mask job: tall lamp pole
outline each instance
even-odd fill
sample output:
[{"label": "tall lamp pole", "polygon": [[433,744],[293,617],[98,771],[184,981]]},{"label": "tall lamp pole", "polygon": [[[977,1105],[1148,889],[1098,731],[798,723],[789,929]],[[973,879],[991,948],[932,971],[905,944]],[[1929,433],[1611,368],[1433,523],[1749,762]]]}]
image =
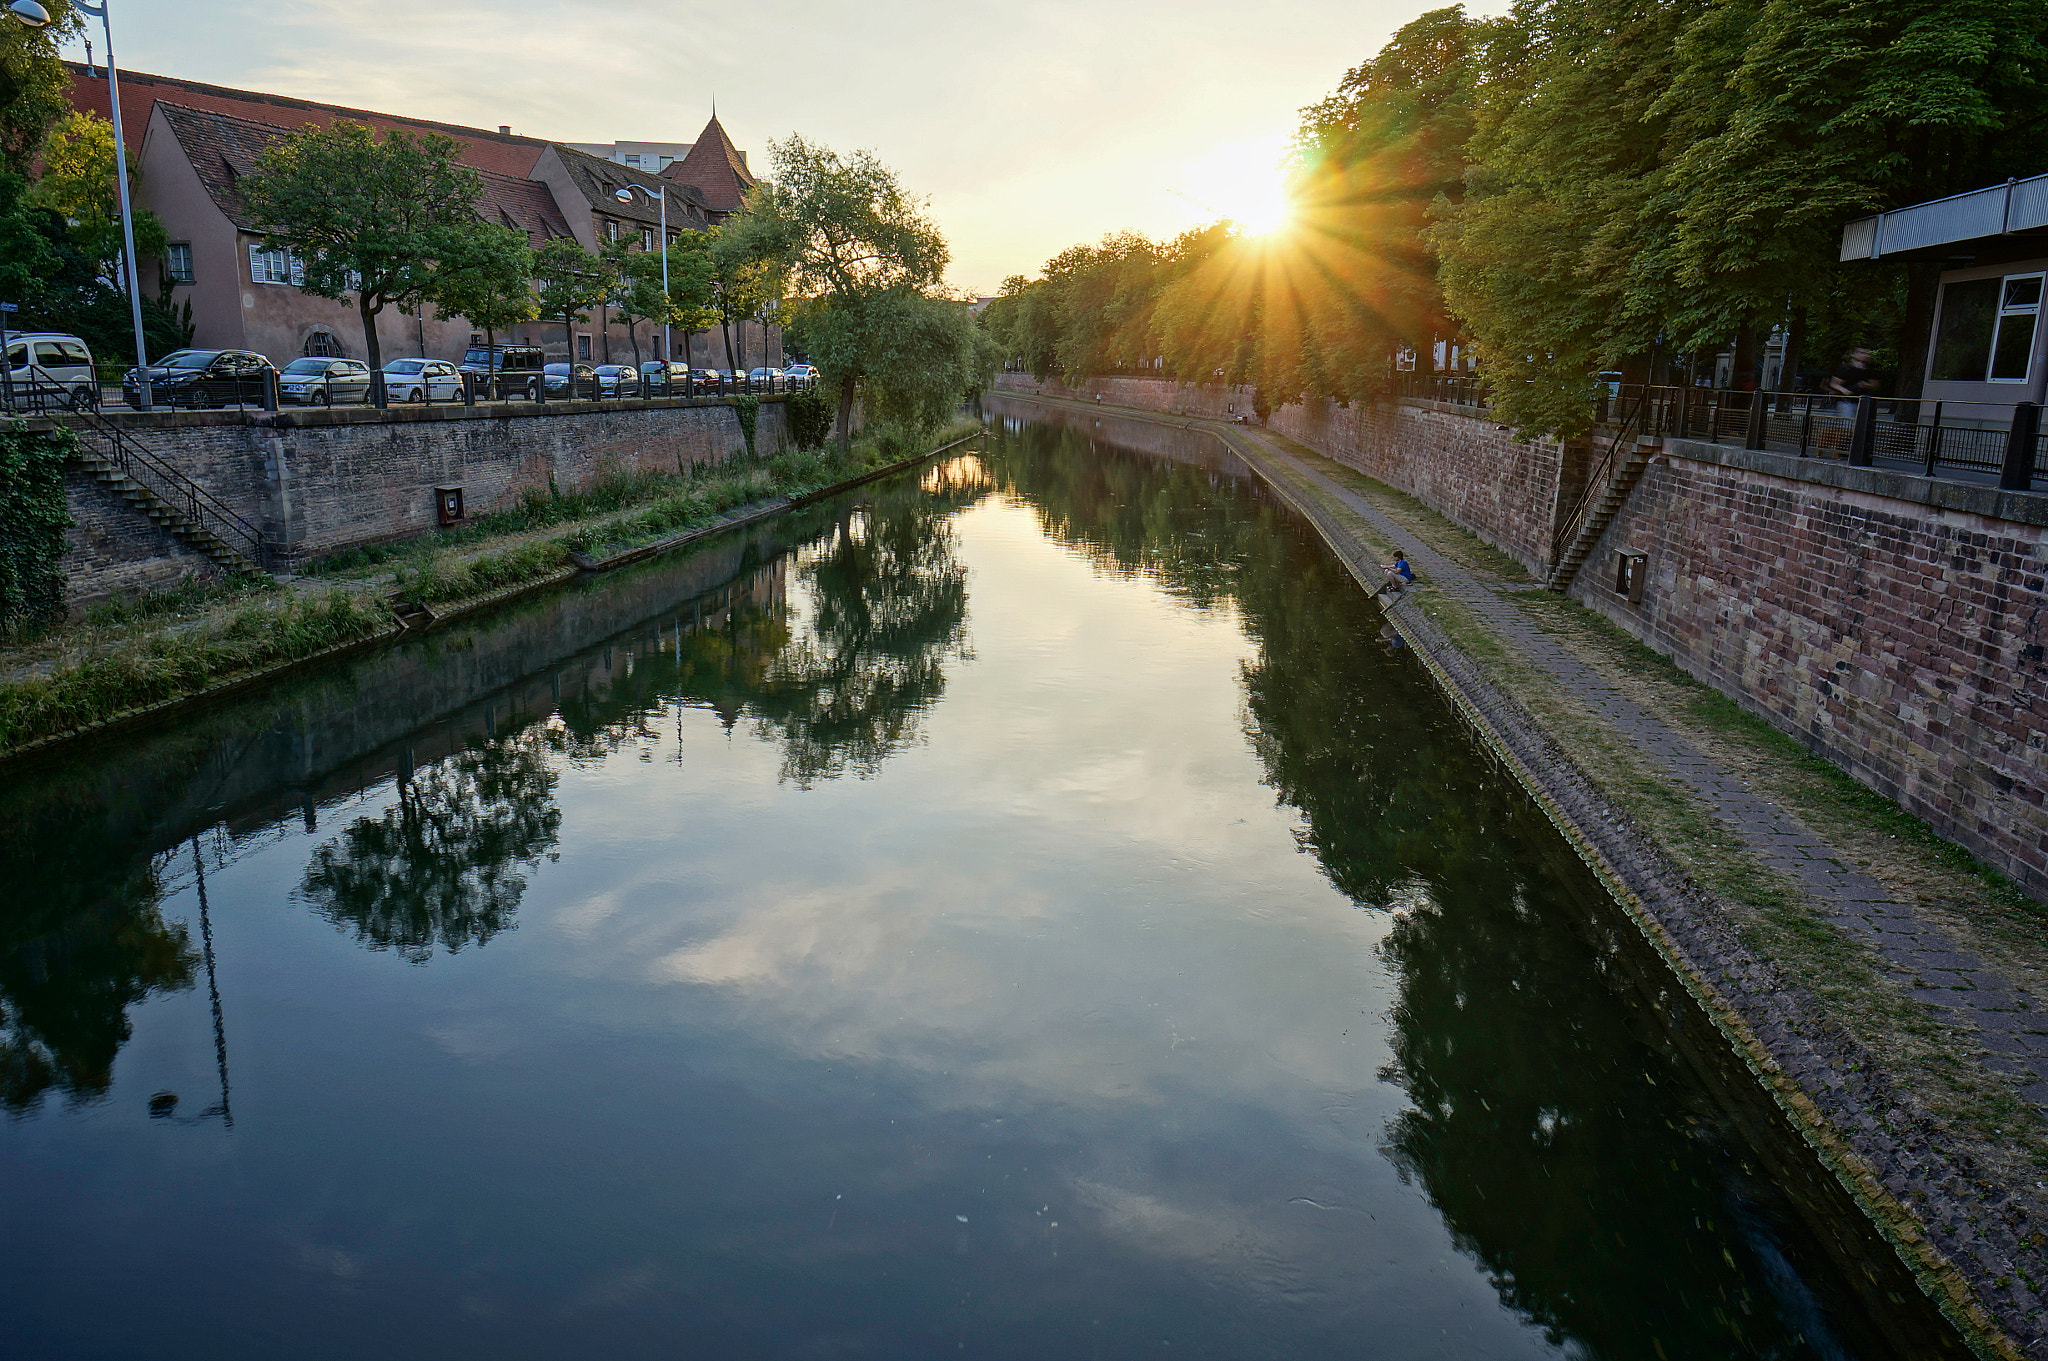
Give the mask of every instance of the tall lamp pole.
[{"label": "tall lamp pole", "polygon": [[[135,246],[123,123],[109,12],[109,0],[94,5],[87,0],[71,0],[79,11],[102,19],[106,45],[106,67],[116,155],[116,178],[124,245],[124,263],[134,337],[140,410],[150,410],[152,402]],[[37,30],[50,24],[49,12],[35,0],[11,0],[6,10],[15,20]]]},{"label": "tall lamp pole", "polygon": [[[664,314],[663,336],[664,340],[664,364],[673,362],[670,320],[668,250],[668,241],[666,229],[666,192],[664,187],[659,193],[661,250]],[[632,189],[622,187],[615,192],[615,198],[622,203],[630,203],[632,199]],[[649,192],[642,187],[641,193],[645,196]]]}]

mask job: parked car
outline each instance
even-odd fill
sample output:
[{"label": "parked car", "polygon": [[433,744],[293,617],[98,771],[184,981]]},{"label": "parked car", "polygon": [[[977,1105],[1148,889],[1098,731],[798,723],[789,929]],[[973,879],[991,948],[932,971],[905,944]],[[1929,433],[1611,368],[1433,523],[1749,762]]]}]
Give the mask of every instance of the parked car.
[{"label": "parked car", "polygon": [[389,401],[444,401],[457,399],[461,392],[461,379],[455,364],[449,361],[421,358],[399,358],[386,363],[383,368],[384,380]]},{"label": "parked car", "polygon": [[785,380],[792,389],[813,386],[817,380],[818,372],[815,367],[807,363],[797,363],[789,366],[784,370]]},{"label": "parked car", "polygon": [[606,397],[634,397],[640,395],[641,388],[639,374],[632,365],[607,364],[597,366],[594,370],[600,396]]},{"label": "parked car", "polygon": [[[588,398],[595,395],[597,383],[594,367],[586,363],[577,363],[572,366],[567,363],[548,363],[543,371],[546,393],[549,398],[563,397]],[[571,386],[573,376],[573,391]]]},{"label": "parked car", "polygon": [[778,368],[762,366],[750,370],[747,376],[750,386],[761,391],[775,391],[785,376],[784,371]]},{"label": "parked car", "polygon": [[541,373],[546,363],[544,351],[537,347],[515,346],[471,346],[458,367],[459,372],[474,375],[480,392],[493,399],[520,397],[531,400],[538,395]]},{"label": "parked car", "polygon": [[335,357],[303,357],[292,361],[279,374],[279,398],[281,403],[332,406],[338,404],[361,404],[371,401],[371,380],[369,367],[361,361]]},{"label": "parked car", "polygon": [[77,411],[96,410],[100,403],[100,388],[89,347],[80,337],[62,333],[31,332],[10,335],[6,358],[15,406],[24,409],[37,409],[54,405],[66,405]]},{"label": "parked car", "polygon": [[698,368],[691,371],[692,380],[700,392],[718,393],[724,390],[726,381],[719,370],[708,368]]},{"label": "parked car", "polygon": [[[265,356],[248,350],[193,350],[177,350],[150,365],[149,372],[153,398],[167,406],[206,407],[236,404],[254,406],[263,402],[265,375],[277,373]],[[139,404],[140,386],[137,371],[131,368],[123,377],[123,392],[131,406]]]},{"label": "parked car", "polygon": [[691,369],[683,362],[645,361],[639,367],[643,395],[688,395],[691,390]]}]

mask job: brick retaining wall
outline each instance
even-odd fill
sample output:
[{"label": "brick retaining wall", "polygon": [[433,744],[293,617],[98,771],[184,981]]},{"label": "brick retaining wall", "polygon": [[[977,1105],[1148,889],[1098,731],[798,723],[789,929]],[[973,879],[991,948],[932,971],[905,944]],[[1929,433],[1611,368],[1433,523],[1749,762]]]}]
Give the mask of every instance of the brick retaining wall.
[{"label": "brick retaining wall", "polygon": [[[745,446],[732,404],[717,400],[655,399],[593,407],[560,403],[547,408],[496,406],[198,413],[110,417],[252,524],[304,557],[425,533],[435,527],[435,487],[460,486],[469,516],[508,507],[529,487],[582,489],[608,468],[668,472],[725,458]],[[211,570],[206,558],[186,552],[140,515],[103,493],[90,477],[74,472],[68,480],[73,519],[64,564],[72,605],[174,581],[186,572]],[[757,425],[757,449],[772,453],[785,442],[782,401],[763,399]]]},{"label": "brick retaining wall", "polygon": [[[1346,407],[1320,400],[1282,407],[1270,414],[1264,426],[1404,491],[1498,547],[1541,576],[1549,568],[1560,477],[1576,484],[1567,488],[1568,499],[1584,477],[1584,452],[1552,441],[1517,442],[1510,429],[1430,403]],[[1252,389],[1182,384],[1164,379],[1108,377],[1072,389],[1054,379],[1039,384],[1027,374],[1003,374],[997,378],[997,390],[1036,392],[1078,400],[1132,406],[1155,411],[1220,419],[1252,411]]]},{"label": "brick retaining wall", "polygon": [[[1589,559],[1571,594],[1933,826],[2041,895],[2048,894],[2048,697],[2048,596],[2048,498],[1674,439],[1652,465]],[[1612,591],[1616,551],[1648,554],[1645,599],[1634,605]]]}]

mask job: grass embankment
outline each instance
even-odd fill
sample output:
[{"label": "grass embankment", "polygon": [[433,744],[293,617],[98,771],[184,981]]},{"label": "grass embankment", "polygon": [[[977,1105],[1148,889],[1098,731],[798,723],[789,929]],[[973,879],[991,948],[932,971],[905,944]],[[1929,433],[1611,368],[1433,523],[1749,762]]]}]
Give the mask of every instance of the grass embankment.
[{"label": "grass embankment", "polygon": [[[1942,1010],[1911,995],[1921,981],[1901,976],[1868,944],[1845,931],[1801,885],[1764,860],[1694,789],[1510,644],[1472,608],[1445,592],[1424,589],[1410,598],[1492,681],[1538,721],[1596,786],[1651,836],[1687,874],[1729,906],[1731,921],[1748,947],[1795,978],[1867,1049],[1888,1080],[1969,1146],[1970,1154],[2011,1184],[2029,1184],[2048,1163],[2048,1121],[1979,1058],[1973,1040]],[[1538,588],[1518,563],[1409,496],[1288,441],[1289,449],[1384,513],[1413,542],[1425,543],[1483,580],[1493,578],[1505,598],[1620,695],[1663,720],[1724,771],[1737,775],[1828,847],[1839,864],[1857,867],[1986,961],[2007,983],[2038,992],[2048,978],[2048,912],[2011,882],[1900,808],[1585,607]],[[1353,514],[1305,479],[1288,478],[1289,487],[1376,554],[1391,548]]]},{"label": "grass embankment", "polygon": [[0,685],[0,752],[96,723],[130,709],[199,692],[246,673],[293,661],[375,634],[392,626],[390,612],[355,592],[332,591],[315,597],[293,598],[276,588],[225,617],[202,625],[144,636],[52,670],[49,675],[28,677]]},{"label": "grass embankment", "polygon": [[570,549],[601,557],[680,530],[709,526],[744,506],[808,494],[974,432],[980,423],[966,420],[918,440],[886,429],[855,441],[847,460],[826,452],[788,451],[764,458],[690,467],[674,474],[614,473],[585,490],[532,489],[513,507],[481,515],[460,528],[404,543],[352,550],[312,563],[293,590],[263,579],[208,582],[190,577],[175,587],[93,607],[75,624],[9,650],[13,677],[0,683],[0,754],[145,706],[202,692],[251,673],[297,661],[394,627],[385,594],[407,603],[446,607],[567,571]]}]

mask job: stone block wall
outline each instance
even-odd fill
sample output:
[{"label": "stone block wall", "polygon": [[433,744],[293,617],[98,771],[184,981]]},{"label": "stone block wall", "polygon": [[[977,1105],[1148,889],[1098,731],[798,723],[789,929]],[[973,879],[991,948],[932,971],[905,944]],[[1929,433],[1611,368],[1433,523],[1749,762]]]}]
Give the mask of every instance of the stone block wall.
[{"label": "stone block wall", "polygon": [[[110,422],[129,428],[146,447],[301,558],[432,532],[436,525],[436,487],[461,486],[468,516],[511,506],[529,488],[582,489],[609,469],[669,472],[725,458],[746,447],[735,411],[726,400],[653,399],[594,407],[560,403],[548,407],[460,406],[286,411],[277,413],[205,412],[109,416]],[[74,521],[64,562],[73,606],[170,583],[189,571],[210,572],[210,561],[184,548],[79,470],[66,480]],[[783,402],[769,397],[759,407],[755,447],[771,453],[786,443]]]},{"label": "stone block wall", "polygon": [[63,564],[69,583],[68,603],[75,608],[112,597],[174,586],[187,575],[212,576],[216,572],[210,559],[190,548],[78,468],[66,471],[67,505],[74,523],[67,533]]},{"label": "stone block wall", "polygon": [[[1510,429],[1427,402],[1345,407],[1321,400],[1283,407],[1271,413],[1265,427],[1404,491],[1504,551],[1541,576],[1549,569],[1560,481],[1583,483],[1584,450],[1550,441],[1518,442]],[[1040,384],[1024,373],[998,375],[996,390],[1035,392],[1083,401],[1132,406],[1166,413],[1222,419],[1252,410],[1252,389],[1193,386],[1160,379],[1109,377],[1072,389],[1052,379]]]},{"label": "stone block wall", "polygon": [[[2048,594],[2048,498],[1693,442],[1667,441],[1575,582],[1572,595],[1978,855],[2040,894],[2048,893]],[[1636,605],[1614,593],[1614,553],[1647,554],[1645,597]]]}]

